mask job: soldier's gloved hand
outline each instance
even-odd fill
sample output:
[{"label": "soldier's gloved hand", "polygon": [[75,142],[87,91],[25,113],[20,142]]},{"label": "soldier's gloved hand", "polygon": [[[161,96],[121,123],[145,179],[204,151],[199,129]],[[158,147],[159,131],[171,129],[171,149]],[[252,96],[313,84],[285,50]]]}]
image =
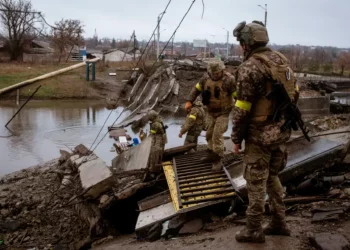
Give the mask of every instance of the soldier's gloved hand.
[{"label": "soldier's gloved hand", "polygon": [[192,106],[192,103],[189,101],[187,101],[185,105],[185,109],[188,113],[191,108]]},{"label": "soldier's gloved hand", "polygon": [[180,137],[178,138],[182,138],[182,134],[180,132],[178,136]]},{"label": "soldier's gloved hand", "polygon": [[234,154],[238,154],[243,153],[239,150],[241,150],[241,144],[234,144],[233,148],[233,152]]}]

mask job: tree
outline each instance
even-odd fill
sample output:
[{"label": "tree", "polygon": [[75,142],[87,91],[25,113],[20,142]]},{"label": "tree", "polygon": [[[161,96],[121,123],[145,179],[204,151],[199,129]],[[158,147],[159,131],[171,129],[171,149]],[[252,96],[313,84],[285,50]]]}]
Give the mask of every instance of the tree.
[{"label": "tree", "polygon": [[336,64],[340,67],[341,71],[341,75],[343,75],[345,69],[350,67],[350,53],[348,52],[341,52],[338,57],[336,61]]},{"label": "tree", "polygon": [[58,51],[59,55],[58,62],[61,62],[62,56],[70,49],[69,55],[75,46],[81,46],[84,42],[83,37],[81,36],[84,31],[81,23],[79,20],[63,19],[60,21],[55,23],[55,27],[51,31],[51,43],[54,48]]},{"label": "tree", "polygon": [[0,21],[3,27],[3,31],[1,36],[5,42],[8,48],[11,60],[18,60],[22,55],[26,45],[34,39],[38,30],[35,27],[35,23],[39,22],[39,18],[38,13],[33,11],[32,6],[30,1],[26,0],[0,0],[0,9],[2,9],[0,12]]},{"label": "tree", "polygon": [[116,41],[114,37],[112,40],[111,46],[114,50],[116,47]]}]

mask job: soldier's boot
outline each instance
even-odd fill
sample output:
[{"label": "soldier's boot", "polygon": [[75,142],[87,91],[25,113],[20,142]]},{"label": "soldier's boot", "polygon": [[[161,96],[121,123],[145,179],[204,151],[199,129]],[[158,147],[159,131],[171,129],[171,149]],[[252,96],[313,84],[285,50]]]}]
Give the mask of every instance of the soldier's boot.
[{"label": "soldier's boot", "polygon": [[236,241],[241,242],[261,243],[263,243],[265,242],[265,236],[263,231],[261,227],[259,228],[254,229],[250,229],[246,227],[237,233],[235,236]]},{"label": "soldier's boot", "polygon": [[213,171],[218,171],[222,170],[223,166],[223,164],[220,156],[214,163],[213,161],[212,170]]},{"label": "soldier's boot", "polygon": [[208,149],[207,148],[206,153],[202,158],[201,156],[200,161],[205,162],[210,162],[215,160],[217,156],[216,153],[215,154],[212,150]]},{"label": "soldier's boot", "polygon": [[285,222],[276,224],[271,221],[270,223],[265,226],[264,225],[263,231],[265,235],[275,235],[286,236],[290,236],[291,234],[291,233],[287,226]]}]

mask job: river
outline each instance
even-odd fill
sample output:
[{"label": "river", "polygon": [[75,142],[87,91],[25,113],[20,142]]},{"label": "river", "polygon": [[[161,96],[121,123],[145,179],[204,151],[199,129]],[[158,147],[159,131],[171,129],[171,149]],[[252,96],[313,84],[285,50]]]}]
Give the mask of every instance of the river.
[{"label": "river", "polygon": [[[0,102],[0,155],[1,159],[0,166],[0,176],[45,162],[60,156],[59,151],[61,149],[69,151],[79,144],[83,144],[90,147],[104,123],[110,112],[105,107],[104,103],[91,101],[71,101],[61,100],[53,101],[30,101],[7,127],[11,130],[7,130],[4,126],[17,110],[18,106],[13,102]],[[163,119],[169,127],[167,131],[168,141],[166,148],[182,145],[185,138],[179,138],[178,135],[182,121],[182,118],[166,117]],[[111,160],[117,155],[114,151],[112,152],[114,140],[107,135],[94,151],[100,157],[109,165],[111,165]],[[107,127],[111,125],[120,114],[122,108],[118,108],[117,110],[113,110],[111,115],[101,133],[97,141],[99,141],[107,132]],[[137,137],[130,128],[126,128],[132,137]],[[125,112],[121,116],[118,121],[120,121],[129,113]],[[205,138],[200,136],[199,143],[205,143]]]}]

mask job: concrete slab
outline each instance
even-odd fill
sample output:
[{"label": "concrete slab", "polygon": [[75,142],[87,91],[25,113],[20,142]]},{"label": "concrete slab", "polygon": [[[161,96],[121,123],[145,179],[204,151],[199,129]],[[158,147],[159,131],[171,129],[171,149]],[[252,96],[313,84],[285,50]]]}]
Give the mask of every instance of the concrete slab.
[{"label": "concrete slab", "polygon": [[148,137],[138,145],[134,147],[132,147],[127,151],[125,151],[118,156],[114,159],[112,161],[112,167],[118,171],[129,171],[136,170],[147,169],[148,163],[148,158],[149,158],[152,146],[152,137]]},{"label": "concrete slab", "polygon": [[319,233],[309,238],[310,242],[318,249],[323,250],[338,250],[349,249],[350,245],[346,238],[342,235],[338,234],[324,233]]},{"label": "concrete slab", "polygon": [[159,206],[142,212],[139,215],[135,229],[135,231],[141,230],[141,229],[154,224],[158,222],[162,222],[176,215],[176,210],[175,212],[174,206],[172,202]]},{"label": "concrete slab", "polygon": [[79,169],[82,186],[84,190],[88,190],[86,194],[87,196],[91,196],[92,198],[96,198],[104,192],[111,188],[114,183],[112,173],[108,167],[107,167],[106,163],[96,156],[95,158],[80,165]]}]

